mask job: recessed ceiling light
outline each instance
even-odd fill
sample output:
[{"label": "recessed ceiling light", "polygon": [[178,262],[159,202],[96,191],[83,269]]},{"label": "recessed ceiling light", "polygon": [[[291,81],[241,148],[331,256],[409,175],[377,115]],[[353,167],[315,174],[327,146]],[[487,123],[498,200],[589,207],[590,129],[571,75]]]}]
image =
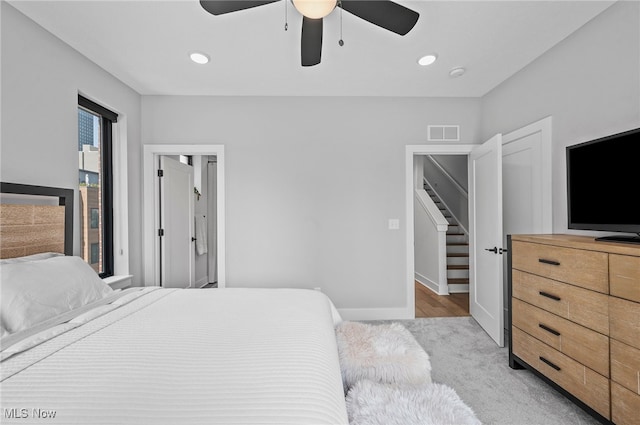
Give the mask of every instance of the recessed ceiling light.
[{"label": "recessed ceiling light", "polygon": [[466,72],[465,68],[461,67],[457,67],[450,70],[449,75],[452,78],[456,78],[461,76]]},{"label": "recessed ceiling light", "polygon": [[436,61],[438,56],[434,52],[434,54],[425,55],[418,60],[418,64],[422,66],[427,66],[432,64]]},{"label": "recessed ceiling light", "polygon": [[204,64],[208,63],[210,59],[209,56],[203,53],[199,52],[191,52],[189,56],[192,61],[198,64]]}]

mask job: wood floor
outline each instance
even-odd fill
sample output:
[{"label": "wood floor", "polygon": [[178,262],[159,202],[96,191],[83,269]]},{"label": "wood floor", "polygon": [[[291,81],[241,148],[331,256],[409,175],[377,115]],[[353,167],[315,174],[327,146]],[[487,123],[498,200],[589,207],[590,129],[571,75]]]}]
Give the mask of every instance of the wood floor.
[{"label": "wood floor", "polygon": [[415,314],[416,318],[435,317],[450,317],[469,316],[469,293],[458,293],[442,296],[435,293],[418,282],[415,282]]}]

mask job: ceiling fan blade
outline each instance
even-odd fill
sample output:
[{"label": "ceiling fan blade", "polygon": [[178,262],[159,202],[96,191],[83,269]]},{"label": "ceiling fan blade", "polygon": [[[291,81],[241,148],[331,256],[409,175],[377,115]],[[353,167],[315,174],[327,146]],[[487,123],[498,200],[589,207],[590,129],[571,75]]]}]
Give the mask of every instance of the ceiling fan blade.
[{"label": "ceiling fan blade", "polygon": [[313,66],[319,64],[321,60],[323,28],[323,19],[311,19],[303,16],[301,44],[301,54],[302,66]]},{"label": "ceiling fan blade", "polygon": [[208,12],[214,15],[220,15],[264,5],[276,2],[281,0],[200,0],[201,6]]},{"label": "ceiling fan blade", "polygon": [[369,22],[400,35],[406,35],[415,25],[419,17],[418,13],[401,5],[388,0],[343,0],[337,4],[344,10]]}]

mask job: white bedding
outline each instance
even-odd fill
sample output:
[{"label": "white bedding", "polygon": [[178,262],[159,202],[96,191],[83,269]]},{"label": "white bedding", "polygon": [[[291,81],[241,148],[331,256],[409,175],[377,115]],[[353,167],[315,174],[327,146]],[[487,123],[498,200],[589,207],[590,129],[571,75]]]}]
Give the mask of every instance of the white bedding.
[{"label": "white bedding", "polygon": [[43,423],[38,414],[55,414],[52,423],[77,424],[348,424],[334,330],[335,310],[327,297],[318,291],[289,289],[147,289],[122,291],[122,297],[113,296],[95,310],[84,311],[79,317],[51,321],[46,328],[2,339],[1,394],[2,423]]}]

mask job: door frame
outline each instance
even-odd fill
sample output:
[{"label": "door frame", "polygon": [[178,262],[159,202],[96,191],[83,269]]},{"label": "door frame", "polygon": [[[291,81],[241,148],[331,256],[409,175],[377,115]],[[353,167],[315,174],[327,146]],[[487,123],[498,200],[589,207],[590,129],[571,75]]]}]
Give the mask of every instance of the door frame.
[{"label": "door frame", "polygon": [[[478,144],[470,144],[439,145],[406,145],[405,164],[406,234],[406,294],[407,304],[405,318],[411,319],[415,318],[415,303],[414,280],[415,275],[414,252],[414,225],[413,221],[414,201],[414,188],[413,159],[415,155],[448,154],[468,155]],[[545,161],[541,164],[543,181],[544,214],[543,225],[545,229],[551,230],[553,225],[552,206],[552,133],[553,116],[548,116],[505,134],[503,133],[502,142],[503,146],[518,139],[537,132],[541,132],[541,149]]]},{"label": "door frame", "polygon": [[162,155],[206,155],[216,156],[217,160],[216,188],[217,192],[217,250],[216,254],[218,265],[218,288],[226,288],[225,235],[225,164],[224,145],[201,144],[169,145],[147,144],[143,146],[143,202],[142,206],[143,214],[143,282],[144,286],[159,286],[159,247],[157,235],[158,221],[158,204],[157,177],[156,173],[158,157]]},{"label": "door frame", "polygon": [[473,149],[480,145],[463,144],[433,145],[407,145],[405,152],[405,196],[406,204],[405,211],[406,233],[405,237],[406,243],[406,298],[407,302],[405,315],[407,319],[415,319],[415,296],[414,281],[415,281],[414,240],[414,156],[421,155],[468,155]]}]

